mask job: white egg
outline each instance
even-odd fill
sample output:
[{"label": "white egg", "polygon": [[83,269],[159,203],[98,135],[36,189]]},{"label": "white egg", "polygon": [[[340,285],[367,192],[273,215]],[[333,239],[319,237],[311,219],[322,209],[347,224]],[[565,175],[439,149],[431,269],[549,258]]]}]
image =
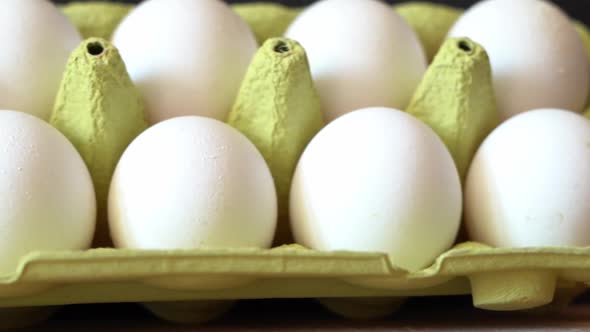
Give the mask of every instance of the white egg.
[{"label": "white egg", "polygon": [[91,244],[95,228],[96,208],[94,188],[89,172],[83,160],[72,144],[58,131],[45,122],[31,115],[14,111],[0,111],[0,230],[0,274],[13,272],[20,258],[33,251],[87,249]]},{"label": "white egg", "polygon": [[249,64],[258,47],[254,35],[247,24],[223,2],[218,0],[147,0],[134,9],[120,24],[114,33],[113,40],[126,64],[131,77],[142,93],[145,100],[148,120],[153,123],[174,117],[188,115],[198,115],[210,117],[224,121],[236,97],[242,80]]},{"label": "white egg", "polygon": [[590,121],[582,116],[569,111],[552,109],[538,109],[511,118],[498,127],[484,142],[475,156],[466,180],[465,197],[466,225],[471,239],[499,247],[566,246],[586,246],[590,244]]},{"label": "white egg", "polygon": [[0,6],[0,43],[1,47],[0,56],[0,109],[12,109],[32,114],[44,120],[49,119],[67,61],[71,53],[81,41],[81,37],[76,29],[70,22],[50,1],[42,0],[2,0]]},{"label": "white egg", "polygon": [[538,0],[488,0],[482,1],[466,11],[449,32],[449,36],[456,37],[466,36],[481,44],[489,55],[492,68],[493,80],[500,115],[504,120],[519,113],[538,108],[560,108],[580,112],[584,109],[589,92],[589,66],[584,47],[569,18],[557,7],[549,2]]},{"label": "white egg", "polygon": [[310,6],[299,15],[289,27],[285,35],[300,42],[306,50],[309,59],[311,72],[319,95],[326,120],[330,121],[341,115],[359,108],[372,107],[388,107],[405,109],[424,73],[427,65],[426,57],[420,42],[412,28],[389,6],[377,0],[322,0]]},{"label": "white egg", "polygon": [[217,120],[196,116],[186,116],[164,121],[148,129],[132,142],[121,158],[113,177],[109,198],[109,222],[114,243],[118,247],[146,249],[186,249],[204,247],[269,247],[273,240],[277,219],[277,199],[273,180],[269,169],[262,156],[251,142],[237,130]]},{"label": "white egg", "polygon": [[452,246],[459,228],[462,208],[462,194],[458,172],[450,154],[438,136],[428,127],[412,116],[397,110],[385,108],[368,108],[346,114],[325,127],[310,143],[301,157],[294,176],[290,201],[291,223],[296,241],[308,247],[319,250],[375,251],[388,253],[394,264],[409,270],[417,270],[431,264],[436,257]]}]

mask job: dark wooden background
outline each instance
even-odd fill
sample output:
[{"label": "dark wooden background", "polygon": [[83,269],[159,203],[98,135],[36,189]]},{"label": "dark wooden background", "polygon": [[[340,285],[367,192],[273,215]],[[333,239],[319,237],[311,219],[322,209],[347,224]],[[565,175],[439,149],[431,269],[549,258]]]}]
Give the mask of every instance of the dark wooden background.
[{"label": "dark wooden background", "polygon": [[202,325],[187,325],[170,323],[158,319],[139,306],[130,304],[79,305],[63,308],[47,322],[20,330],[30,332],[100,332],[104,331],[143,332],[275,332],[424,332],[428,331],[451,332],[477,331],[482,332],[513,331],[590,331],[590,304],[587,297],[584,296],[567,308],[518,312],[495,312],[473,309],[470,297],[415,298],[411,300],[398,312],[384,318],[368,321],[360,321],[345,319],[330,313],[313,300],[275,300],[241,301],[221,319]]}]

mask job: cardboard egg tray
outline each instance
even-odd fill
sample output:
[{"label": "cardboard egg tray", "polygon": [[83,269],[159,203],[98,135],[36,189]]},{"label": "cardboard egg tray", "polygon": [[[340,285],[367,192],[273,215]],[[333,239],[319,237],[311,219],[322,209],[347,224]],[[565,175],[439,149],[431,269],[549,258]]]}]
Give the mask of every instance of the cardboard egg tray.
[{"label": "cardboard egg tray", "polygon": [[[90,303],[140,302],[162,319],[181,322],[200,322],[216,318],[229,309],[235,300],[277,298],[317,298],[330,310],[350,318],[367,318],[383,316],[394,312],[406,297],[472,294],[475,307],[491,310],[522,310],[535,308],[558,302],[567,303],[590,285],[590,248],[534,248],[500,249],[466,241],[440,256],[433,265],[420,271],[410,273],[396,266],[384,253],[318,252],[293,244],[267,250],[257,249],[239,249],[148,251],[102,248],[79,252],[34,252],[22,258],[17,270],[0,278],[0,325],[9,326],[26,325],[45,319],[60,305]],[[69,5],[62,8],[86,37],[107,37],[131,6],[88,2]],[[294,17],[299,9],[288,9],[273,5],[260,3],[251,5],[239,5],[238,13],[255,13],[247,19],[259,39],[280,33],[285,26],[277,27],[265,23],[266,15],[274,17]]]},{"label": "cardboard egg tray", "polygon": [[340,314],[354,318],[366,318],[382,316],[394,312],[404,298],[420,296],[462,295],[471,294],[476,307],[491,310],[519,310],[535,308],[552,303],[557,293],[560,301],[567,301],[584,290],[590,283],[590,248],[545,248],[497,249],[474,243],[463,243],[440,256],[431,267],[410,274],[392,264],[387,255],[378,253],[318,252],[295,245],[278,247],[270,250],[243,249],[175,251],[146,251],[111,249],[94,249],[83,252],[36,252],[23,257],[17,271],[0,279],[0,306],[11,313],[18,309],[29,313],[33,307],[51,307],[65,304],[139,302],[159,316],[172,321],[189,322],[205,321],[216,317],[230,307],[232,301],[240,299],[293,298],[317,298],[330,309]]}]

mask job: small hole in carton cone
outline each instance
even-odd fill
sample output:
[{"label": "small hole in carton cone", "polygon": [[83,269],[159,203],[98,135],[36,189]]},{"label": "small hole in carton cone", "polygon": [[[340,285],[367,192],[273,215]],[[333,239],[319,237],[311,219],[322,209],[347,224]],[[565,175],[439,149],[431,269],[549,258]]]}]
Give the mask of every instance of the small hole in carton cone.
[{"label": "small hole in carton cone", "polygon": [[87,49],[88,53],[94,56],[96,56],[100,55],[104,52],[104,48],[102,44],[98,42],[92,42],[87,44]]},{"label": "small hole in carton cone", "polygon": [[278,53],[286,53],[290,51],[290,49],[288,45],[285,42],[281,41],[277,43],[274,48],[274,51]]},{"label": "small hole in carton cone", "polygon": [[472,45],[468,42],[464,40],[460,40],[458,43],[458,48],[467,53],[469,53],[473,52],[473,50]]}]

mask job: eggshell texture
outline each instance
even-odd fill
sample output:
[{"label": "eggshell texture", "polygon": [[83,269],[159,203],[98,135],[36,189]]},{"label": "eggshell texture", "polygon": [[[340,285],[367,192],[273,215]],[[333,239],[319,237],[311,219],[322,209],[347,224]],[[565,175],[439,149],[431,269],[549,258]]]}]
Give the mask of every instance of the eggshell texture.
[{"label": "eggshell texture", "polygon": [[1,47],[0,64],[0,109],[12,109],[32,114],[44,120],[48,120],[69,55],[80,42],[81,38],[77,30],[70,22],[50,1],[42,0],[3,0],[1,4],[0,17],[0,43]]},{"label": "eggshell texture", "polygon": [[516,114],[537,108],[558,108],[581,112],[584,108],[589,89],[589,65],[582,42],[569,18],[557,7],[549,2],[538,0],[487,0],[478,3],[467,11],[456,23],[448,34],[453,37],[469,37],[482,45],[487,51],[491,61],[494,84],[501,119],[506,119]]},{"label": "eggshell texture", "polygon": [[131,78],[141,91],[145,100],[148,119],[152,124],[173,117],[187,115],[199,115],[224,120],[234,101],[246,70],[257,48],[257,44],[254,35],[246,23],[223,2],[218,0],[146,0],[134,9],[120,24],[113,35],[113,42],[120,52],[127,66]]},{"label": "eggshell texture", "polygon": [[450,154],[438,136],[428,127],[412,116],[397,110],[385,108],[368,108],[346,114],[325,127],[310,143],[301,158],[294,176],[291,193],[290,206],[292,228],[297,242],[305,246],[319,250],[378,251],[388,253],[394,264],[409,270],[416,270],[431,264],[436,257],[452,245],[459,228],[462,206],[461,187],[457,170]]},{"label": "eggshell texture", "polygon": [[251,142],[235,129],[217,120],[195,116],[187,116],[164,121],[148,129],[132,142],[121,158],[113,177],[109,198],[109,222],[114,243],[118,247],[146,249],[186,249],[204,247],[270,247],[274,235],[277,219],[277,198],[271,173],[262,156]]},{"label": "eggshell texture", "polygon": [[405,109],[416,87],[425,71],[427,63],[425,53],[417,36],[410,26],[394,11],[387,4],[374,0],[322,0],[310,6],[301,13],[289,27],[285,35],[301,43],[308,55],[312,75],[320,97],[324,114],[327,121],[331,121],[341,115],[359,108],[378,106]]},{"label": "eggshell texture", "polygon": [[588,218],[590,214],[590,129],[590,121],[582,116],[565,110],[539,109],[518,115],[503,123],[484,141],[474,159],[467,178],[465,193],[466,225],[471,239],[499,247],[560,246],[590,246],[590,225]]},{"label": "eggshell texture", "polygon": [[95,228],[96,208],[95,196],[90,175],[82,159],[71,143],[58,131],[45,122],[31,115],[14,111],[0,111],[0,230],[0,274],[13,272],[20,258],[31,251],[85,249],[90,246]]}]

